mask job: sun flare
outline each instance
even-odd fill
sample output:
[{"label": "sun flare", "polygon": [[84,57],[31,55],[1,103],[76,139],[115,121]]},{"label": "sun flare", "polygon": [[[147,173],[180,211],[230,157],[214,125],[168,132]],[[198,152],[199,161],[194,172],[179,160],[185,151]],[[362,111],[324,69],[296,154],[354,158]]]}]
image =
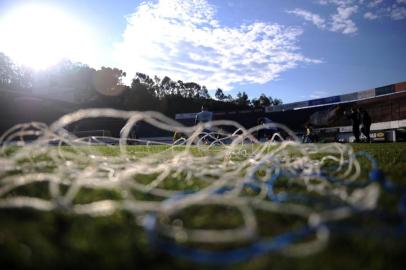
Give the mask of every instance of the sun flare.
[{"label": "sun flare", "polygon": [[1,32],[0,50],[10,56],[16,62],[37,69],[41,69],[49,67],[64,58],[68,58],[76,61],[91,62],[92,54],[92,34],[86,27],[73,17],[58,9],[49,6],[35,5],[27,5],[16,9],[9,12],[4,18],[0,18],[0,34]]}]

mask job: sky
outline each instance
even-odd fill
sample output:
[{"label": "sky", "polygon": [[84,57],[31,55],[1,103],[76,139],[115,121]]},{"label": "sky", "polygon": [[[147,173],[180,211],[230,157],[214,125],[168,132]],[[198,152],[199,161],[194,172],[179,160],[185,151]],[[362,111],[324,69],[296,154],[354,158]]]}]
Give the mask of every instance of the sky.
[{"label": "sky", "polygon": [[128,0],[0,0],[0,50],[22,63],[37,68],[45,68],[61,57],[67,57],[94,67],[106,66],[117,67],[127,72],[127,81],[138,71],[149,75],[168,76],[175,80],[192,81],[208,87],[212,94],[215,89],[220,88],[233,95],[240,91],[245,91],[251,99],[262,94],[282,99],[285,103],[342,94],[381,86],[406,80],[406,0],[187,0],[156,0],[150,1]]}]

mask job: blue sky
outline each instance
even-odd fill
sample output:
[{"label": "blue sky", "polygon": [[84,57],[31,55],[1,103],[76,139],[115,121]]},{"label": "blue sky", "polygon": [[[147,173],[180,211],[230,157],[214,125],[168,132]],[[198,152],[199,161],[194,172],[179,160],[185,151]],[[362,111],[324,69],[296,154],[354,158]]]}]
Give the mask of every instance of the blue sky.
[{"label": "blue sky", "polygon": [[252,98],[263,93],[290,102],[357,91],[406,80],[406,0],[305,0],[301,1],[287,0],[162,0],[156,1],[106,0],[0,0],[0,27],[2,17],[29,3],[48,5],[58,9],[79,21],[82,26],[92,29],[91,44],[89,51],[83,50],[83,54],[93,55],[88,64],[96,67],[102,65],[119,67],[126,71],[130,76],[136,72],[144,72],[151,75],[169,75],[172,79],[197,82],[211,89],[219,87],[234,95],[239,91],[246,91]]}]

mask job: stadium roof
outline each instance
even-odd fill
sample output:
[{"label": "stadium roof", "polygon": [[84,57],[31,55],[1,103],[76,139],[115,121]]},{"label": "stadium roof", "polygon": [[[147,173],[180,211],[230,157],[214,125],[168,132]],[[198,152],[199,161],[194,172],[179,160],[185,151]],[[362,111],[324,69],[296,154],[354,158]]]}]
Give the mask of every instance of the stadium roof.
[{"label": "stadium roof", "polygon": [[406,82],[399,82],[401,83],[392,84],[376,88],[351,93],[347,94],[316,99],[285,104],[273,106],[266,107],[266,112],[273,112],[291,110],[298,109],[306,107],[311,107],[348,102],[366,99],[372,98],[385,95],[392,94],[399,92],[406,91]]}]

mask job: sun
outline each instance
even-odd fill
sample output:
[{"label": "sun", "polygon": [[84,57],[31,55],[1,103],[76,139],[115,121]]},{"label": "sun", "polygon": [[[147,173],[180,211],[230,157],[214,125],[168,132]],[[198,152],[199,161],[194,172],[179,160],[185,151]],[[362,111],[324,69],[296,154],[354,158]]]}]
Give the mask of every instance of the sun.
[{"label": "sun", "polygon": [[0,18],[0,50],[12,58],[16,63],[28,66],[37,69],[44,69],[56,63],[62,59],[67,58],[76,61],[87,62],[92,61],[93,53],[92,34],[83,23],[59,9],[54,7],[41,5],[25,5],[17,8],[7,13],[6,17]]}]

